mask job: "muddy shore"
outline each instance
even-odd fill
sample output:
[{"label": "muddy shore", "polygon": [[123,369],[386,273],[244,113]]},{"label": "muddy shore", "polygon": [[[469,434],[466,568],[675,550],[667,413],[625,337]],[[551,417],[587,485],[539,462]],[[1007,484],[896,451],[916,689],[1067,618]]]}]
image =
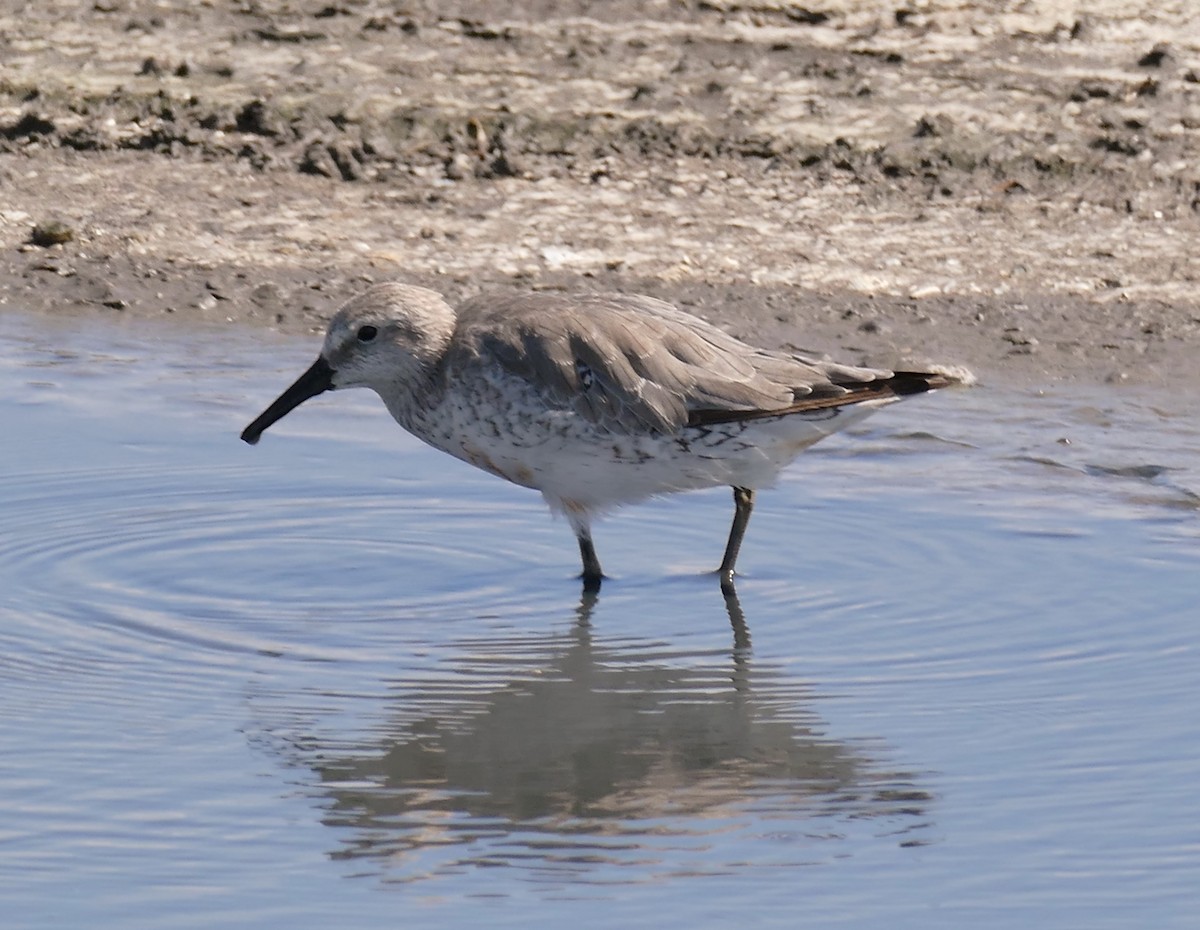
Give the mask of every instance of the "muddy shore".
[{"label": "muddy shore", "polygon": [[1133,19],[1122,2],[816,2],[697,0],[490,3],[267,0],[198,3],[102,0],[86,5],[56,0],[0,10],[0,307],[127,318],[174,316],[308,332],[365,282],[399,278],[461,296],[484,289],[576,288],[639,291],[664,297],[765,345],[806,347],[870,365],[943,361],[968,365],[984,379],[1034,385],[1062,380],[1185,386],[1200,385],[1200,7],[1167,1]]}]

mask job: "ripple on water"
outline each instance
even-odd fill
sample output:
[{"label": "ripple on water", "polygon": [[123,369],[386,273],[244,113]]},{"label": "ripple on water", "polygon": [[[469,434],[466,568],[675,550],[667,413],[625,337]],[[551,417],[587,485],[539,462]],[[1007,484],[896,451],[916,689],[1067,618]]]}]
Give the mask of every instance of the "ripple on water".
[{"label": "ripple on water", "polygon": [[[261,467],[155,466],[7,475],[1,484],[8,503],[0,556],[14,580],[6,594],[10,607],[55,624],[67,618],[88,623],[85,639],[102,630],[149,642],[161,639],[212,650],[302,653],[312,658],[332,658],[341,653],[333,637],[305,642],[290,633],[340,615],[350,603],[358,616],[419,618],[430,613],[470,616],[519,604],[523,596],[509,582],[514,575],[536,576],[544,553],[536,540],[519,547],[479,546],[474,532],[482,522],[497,539],[514,525],[514,507],[502,501],[448,501],[393,485],[384,489],[340,482],[333,496],[319,477],[265,473]],[[263,480],[271,481],[271,495],[262,496]]]}]

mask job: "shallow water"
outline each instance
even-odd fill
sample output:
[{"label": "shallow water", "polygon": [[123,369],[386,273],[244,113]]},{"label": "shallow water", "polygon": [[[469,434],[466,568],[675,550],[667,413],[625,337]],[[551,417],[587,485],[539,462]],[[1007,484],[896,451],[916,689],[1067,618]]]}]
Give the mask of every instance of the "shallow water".
[{"label": "shallow water", "polygon": [[255,332],[144,325],[109,327],[0,316],[3,464],[0,474],[0,907],[6,927],[648,926],[1055,927],[1193,927],[1200,881],[1199,713],[1200,428],[1145,393],[1057,388],[1045,396],[986,388],[914,399],[807,453],[777,490],[762,493],[741,558],[740,600],[726,603],[712,576],[731,514],[728,492],[696,493],[625,510],[598,528],[597,546],[613,579],[595,602],[580,599],[570,530],[548,518],[537,496],[474,471],[410,440],[364,391],[310,401],[252,449],[237,441],[238,430],[307,364],[316,346]]}]

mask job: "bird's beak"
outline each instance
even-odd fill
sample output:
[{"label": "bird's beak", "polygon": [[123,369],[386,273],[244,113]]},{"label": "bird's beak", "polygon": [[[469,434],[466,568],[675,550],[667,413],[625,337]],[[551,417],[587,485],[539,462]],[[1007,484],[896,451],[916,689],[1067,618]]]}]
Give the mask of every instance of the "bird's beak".
[{"label": "bird's beak", "polygon": [[333,388],[334,371],[322,356],[318,359],[259,416],[241,432],[241,439],[251,445],[256,444],[265,430],[303,402]]}]

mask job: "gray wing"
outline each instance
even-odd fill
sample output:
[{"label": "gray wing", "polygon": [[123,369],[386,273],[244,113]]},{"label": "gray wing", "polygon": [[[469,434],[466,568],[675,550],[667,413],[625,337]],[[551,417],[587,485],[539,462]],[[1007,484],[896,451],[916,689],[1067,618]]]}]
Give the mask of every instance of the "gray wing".
[{"label": "gray wing", "polygon": [[661,300],[635,295],[540,295],[477,297],[458,308],[458,327],[443,366],[447,379],[463,379],[495,367],[526,380],[553,406],[570,409],[610,430],[627,433],[673,433],[691,424],[787,413],[803,401],[822,401],[817,407],[846,402],[866,385],[892,377],[890,372],[845,366],[826,361],[754,348]]}]

